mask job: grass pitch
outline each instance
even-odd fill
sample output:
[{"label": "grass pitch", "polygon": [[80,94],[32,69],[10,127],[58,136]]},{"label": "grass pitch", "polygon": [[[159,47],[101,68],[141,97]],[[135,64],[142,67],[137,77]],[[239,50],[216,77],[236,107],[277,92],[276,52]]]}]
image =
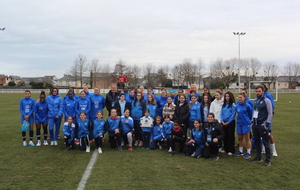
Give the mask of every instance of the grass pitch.
[{"label": "grass pitch", "polygon": [[[273,134],[275,138],[277,151],[279,156],[271,159],[272,167],[264,167],[262,163],[251,163],[241,157],[228,156],[220,153],[220,161],[214,162],[210,159],[196,159],[179,154],[170,157],[166,148],[162,150],[144,150],[136,146],[132,152],[125,150],[119,152],[115,149],[110,149],[107,140],[103,146],[103,154],[99,155],[85,189],[272,189],[299,189],[300,185],[299,178],[300,174],[299,167],[300,156],[299,145],[299,133],[300,94],[279,94],[279,100],[276,104],[275,114],[273,120]],[[77,149],[65,153],[63,140],[59,140],[59,146],[22,147],[20,127],[19,99],[23,98],[23,94],[0,94],[0,113],[1,117],[0,130],[1,147],[0,152],[0,189],[76,189],[93,153],[87,153]],[[38,94],[32,94],[33,99],[37,99]],[[252,151],[252,157],[255,157],[255,151]],[[95,149],[94,143],[91,150]]]}]

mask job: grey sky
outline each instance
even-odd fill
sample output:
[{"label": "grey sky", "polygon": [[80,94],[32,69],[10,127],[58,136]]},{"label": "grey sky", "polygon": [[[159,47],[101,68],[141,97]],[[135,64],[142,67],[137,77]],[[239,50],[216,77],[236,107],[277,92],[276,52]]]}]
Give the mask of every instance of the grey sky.
[{"label": "grey sky", "polygon": [[26,0],[0,1],[0,28],[5,27],[6,31],[0,31],[0,61],[1,67],[0,74],[27,76],[34,76],[55,75],[60,78],[72,65],[75,58],[80,54],[86,55],[88,60],[99,58],[101,63],[107,63],[114,65],[120,58],[128,64],[137,64],[141,66],[151,62],[157,66],[168,64],[169,66],[181,62],[185,58],[190,58],[195,62],[200,58],[207,64],[218,57],[226,59],[238,56],[238,37],[231,32],[246,32],[247,34],[241,37],[241,57],[257,57],[261,62],[276,61],[280,66],[289,61],[300,62],[300,24],[300,1],[258,0],[247,1],[235,0],[226,0],[204,1],[196,0],[188,1],[170,0],[166,1],[158,0],[146,1],[128,0],[124,1],[80,0],[54,0],[50,1]]}]

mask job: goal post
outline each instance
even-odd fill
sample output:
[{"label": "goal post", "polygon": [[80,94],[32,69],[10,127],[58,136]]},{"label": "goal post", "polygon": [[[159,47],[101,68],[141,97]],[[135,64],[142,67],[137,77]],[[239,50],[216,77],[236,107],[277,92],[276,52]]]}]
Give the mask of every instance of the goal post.
[{"label": "goal post", "polygon": [[[278,101],[278,82],[276,79],[275,84],[275,96],[274,101]],[[264,83],[268,83],[272,81],[249,81],[250,84],[252,83],[255,84],[260,83],[258,84]],[[250,86],[249,84],[248,95],[251,100],[254,100],[255,99],[255,95],[252,99],[251,96],[251,87],[250,89],[251,84]]]}]

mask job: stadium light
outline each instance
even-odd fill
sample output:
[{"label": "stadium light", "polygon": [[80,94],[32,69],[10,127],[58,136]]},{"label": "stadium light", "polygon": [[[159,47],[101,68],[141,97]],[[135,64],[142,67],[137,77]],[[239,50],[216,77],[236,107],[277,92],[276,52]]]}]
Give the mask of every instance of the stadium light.
[{"label": "stadium light", "polygon": [[[241,35],[245,35],[247,33],[245,32],[233,32],[234,35],[238,35],[238,48],[239,62],[240,64],[240,37]],[[238,70],[238,79],[239,87],[238,88],[240,93],[240,84],[241,86],[240,79],[240,67]]]},{"label": "stadium light", "polygon": [[4,28],[0,28],[1,31],[4,31],[6,29]]}]

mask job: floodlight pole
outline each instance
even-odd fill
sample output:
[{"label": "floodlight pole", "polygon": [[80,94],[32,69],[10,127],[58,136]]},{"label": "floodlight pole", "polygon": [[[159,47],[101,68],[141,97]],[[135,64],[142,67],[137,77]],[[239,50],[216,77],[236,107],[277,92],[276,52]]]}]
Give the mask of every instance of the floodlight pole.
[{"label": "floodlight pole", "polygon": [[0,31],[4,31],[6,29],[4,28],[0,28]]},{"label": "floodlight pole", "polygon": [[[240,63],[240,37],[241,35],[245,35],[247,33],[245,32],[233,32],[234,35],[238,35],[238,49],[239,61],[239,65]],[[240,68],[238,68],[238,81],[239,85],[238,89],[240,93],[240,86],[241,85],[240,81],[241,83],[240,78]]]}]

